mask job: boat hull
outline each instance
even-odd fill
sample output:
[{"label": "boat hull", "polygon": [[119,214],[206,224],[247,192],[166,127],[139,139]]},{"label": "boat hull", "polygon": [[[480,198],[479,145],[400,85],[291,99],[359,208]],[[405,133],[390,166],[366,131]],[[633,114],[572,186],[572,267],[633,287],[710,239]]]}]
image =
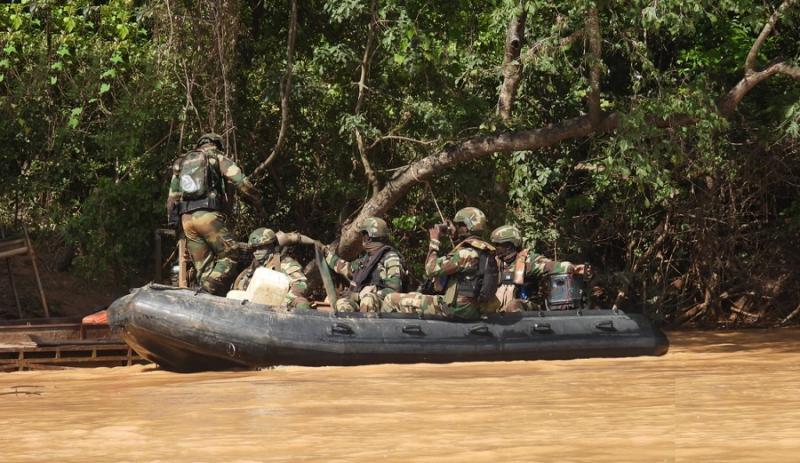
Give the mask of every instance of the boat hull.
[{"label": "boat hull", "polygon": [[167,369],[178,371],[193,371],[266,367],[278,365],[303,365],[310,366],[391,363],[441,363],[465,361],[494,361],[662,355],[668,350],[668,338],[644,316],[607,310],[534,312],[499,315],[477,322],[457,322],[434,318],[422,319],[413,314],[331,313],[301,310],[291,311],[164,286],[150,285],[138,289],[114,302],[109,308],[109,324],[141,355]]}]

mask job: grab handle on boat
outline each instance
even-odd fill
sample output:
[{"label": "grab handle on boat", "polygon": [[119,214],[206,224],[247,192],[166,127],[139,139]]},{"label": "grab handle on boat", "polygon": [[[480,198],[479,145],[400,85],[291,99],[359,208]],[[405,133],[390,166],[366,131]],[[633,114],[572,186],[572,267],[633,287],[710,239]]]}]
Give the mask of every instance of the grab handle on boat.
[{"label": "grab handle on boat", "polygon": [[599,322],[596,326],[596,328],[603,331],[607,331],[612,332],[617,330],[612,320],[604,320],[606,321]]},{"label": "grab handle on boat", "polygon": [[402,332],[406,334],[413,335],[424,335],[424,333],[420,325],[407,325],[402,328]]},{"label": "grab handle on boat", "polygon": [[488,326],[484,325],[478,325],[470,328],[469,333],[472,334],[484,336],[491,336],[492,334]]},{"label": "grab handle on boat", "polygon": [[548,323],[534,323],[532,330],[535,333],[552,333],[553,331],[551,325]]},{"label": "grab handle on boat", "polygon": [[343,323],[334,323],[331,328],[331,334],[350,335],[354,334],[354,330],[348,325]]}]

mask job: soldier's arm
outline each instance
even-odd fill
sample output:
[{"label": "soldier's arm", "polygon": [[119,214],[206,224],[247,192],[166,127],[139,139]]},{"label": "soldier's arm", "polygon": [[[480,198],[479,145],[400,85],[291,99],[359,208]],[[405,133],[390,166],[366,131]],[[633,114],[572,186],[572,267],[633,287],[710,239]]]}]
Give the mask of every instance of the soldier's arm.
[{"label": "soldier's arm", "polygon": [[396,252],[390,251],[384,256],[383,263],[382,282],[385,287],[379,291],[379,295],[383,297],[388,294],[402,291],[402,276],[403,272],[402,263],[400,257]]},{"label": "soldier's arm", "polygon": [[169,191],[166,204],[167,215],[169,215],[174,205],[181,200],[181,194],[178,176],[173,173],[170,183]]},{"label": "soldier's arm", "polygon": [[465,249],[461,249],[449,256],[438,257],[440,242],[437,240],[431,240],[428,254],[425,265],[425,271],[426,277],[434,277],[442,275],[450,275],[458,272],[465,268],[465,257],[464,253]]},{"label": "soldier's arm", "polygon": [[325,252],[325,260],[329,267],[337,273],[345,277],[349,280],[352,279],[351,263],[341,258],[333,252]]},{"label": "soldier's arm", "polygon": [[526,264],[526,276],[532,276],[539,277],[551,274],[570,273],[574,270],[574,266],[571,262],[565,261],[555,261],[544,256],[533,252],[529,252]]},{"label": "soldier's arm", "polygon": [[262,200],[261,195],[255,187],[247,178],[237,164],[225,155],[217,154],[221,174],[236,187],[239,192],[249,204],[258,209],[263,209]]},{"label": "soldier's arm", "polygon": [[294,294],[300,296],[306,295],[308,289],[307,278],[302,271],[302,266],[295,260],[289,257],[285,257],[281,264],[282,269],[290,279],[290,286],[289,290]]}]

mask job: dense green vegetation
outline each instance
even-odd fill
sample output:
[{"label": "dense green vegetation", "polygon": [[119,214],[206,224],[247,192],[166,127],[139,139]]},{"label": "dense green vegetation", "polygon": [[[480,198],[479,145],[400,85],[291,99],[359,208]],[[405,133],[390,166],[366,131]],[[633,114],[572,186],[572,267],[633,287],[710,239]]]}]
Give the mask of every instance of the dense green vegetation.
[{"label": "dense green vegetation", "polygon": [[[329,242],[341,235],[343,253],[353,252],[349,223],[360,214],[382,214],[394,225],[396,240],[409,261],[421,262],[428,225],[439,220],[433,197],[446,215],[467,204],[487,210],[492,226],[516,222],[540,252],[595,264],[608,299],[674,322],[775,323],[794,313],[800,282],[794,269],[799,256],[795,240],[800,226],[798,141],[800,137],[800,4],[796,1],[511,1],[325,0],[265,2],[226,0],[107,1],[25,1],[0,5],[0,223],[22,222],[77,249],[74,271],[131,281],[148,276],[152,231],[165,221],[163,206],[171,162],[203,131],[224,132],[231,154],[255,180],[270,204],[267,225],[286,230],[295,229]],[[235,210],[237,233],[243,237],[259,220],[244,208]]]}]

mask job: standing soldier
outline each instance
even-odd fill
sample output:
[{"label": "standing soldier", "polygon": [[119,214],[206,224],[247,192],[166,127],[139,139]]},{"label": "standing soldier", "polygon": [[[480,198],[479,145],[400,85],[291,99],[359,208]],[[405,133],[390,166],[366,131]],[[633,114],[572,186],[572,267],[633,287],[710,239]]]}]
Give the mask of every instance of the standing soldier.
[{"label": "standing soldier", "polygon": [[222,138],[218,134],[211,133],[200,136],[195,148],[177,159],[174,164],[167,205],[170,223],[174,225],[180,224],[187,242],[187,247],[197,274],[197,278],[201,288],[214,295],[225,295],[236,267],[238,247],[226,225],[223,211],[225,204],[225,180],[233,184],[246,200],[260,212],[264,213],[260,195],[235,163],[224,155],[224,146]]},{"label": "standing soldier", "polygon": [[238,275],[233,285],[234,290],[246,290],[257,268],[264,267],[284,274],[290,279],[289,290],[284,301],[285,306],[292,308],[311,309],[310,303],[306,297],[308,286],[306,277],[302,270],[302,266],[292,257],[281,255],[278,246],[278,235],[271,229],[262,227],[255,230],[249,235],[248,243],[254,250],[252,264]]},{"label": "standing soldier", "polygon": [[351,262],[345,261],[334,253],[326,251],[326,261],[329,267],[350,280],[349,296],[337,299],[336,307],[337,311],[348,311],[375,312],[381,310],[382,302],[387,295],[403,290],[403,282],[404,270],[402,260],[396,249],[389,244],[389,233],[387,223],[382,219],[375,217],[365,218],[359,228],[362,236],[362,245],[365,252],[358,258]]},{"label": "standing soldier", "polygon": [[570,273],[581,275],[588,273],[588,265],[574,265],[567,261],[558,262],[545,257],[529,249],[522,249],[522,239],[520,231],[514,225],[504,225],[492,231],[490,240],[496,247],[496,252],[500,277],[500,284],[497,293],[503,311],[512,312],[538,309],[530,299],[538,290],[540,278],[551,274]]},{"label": "standing soldier", "polygon": [[[493,311],[496,307],[494,297],[497,285],[497,270],[494,254],[494,247],[479,237],[487,228],[486,216],[480,209],[469,207],[458,210],[453,219],[453,226],[446,229],[444,225],[437,225],[429,230],[430,242],[425,265],[426,276],[435,280],[434,290],[445,295],[428,295],[420,293],[392,294],[386,300],[387,309],[408,312],[417,312],[443,315],[447,317],[469,320],[479,319],[481,314]],[[447,231],[451,232],[455,246],[447,255],[439,257],[441,234]]]}]

